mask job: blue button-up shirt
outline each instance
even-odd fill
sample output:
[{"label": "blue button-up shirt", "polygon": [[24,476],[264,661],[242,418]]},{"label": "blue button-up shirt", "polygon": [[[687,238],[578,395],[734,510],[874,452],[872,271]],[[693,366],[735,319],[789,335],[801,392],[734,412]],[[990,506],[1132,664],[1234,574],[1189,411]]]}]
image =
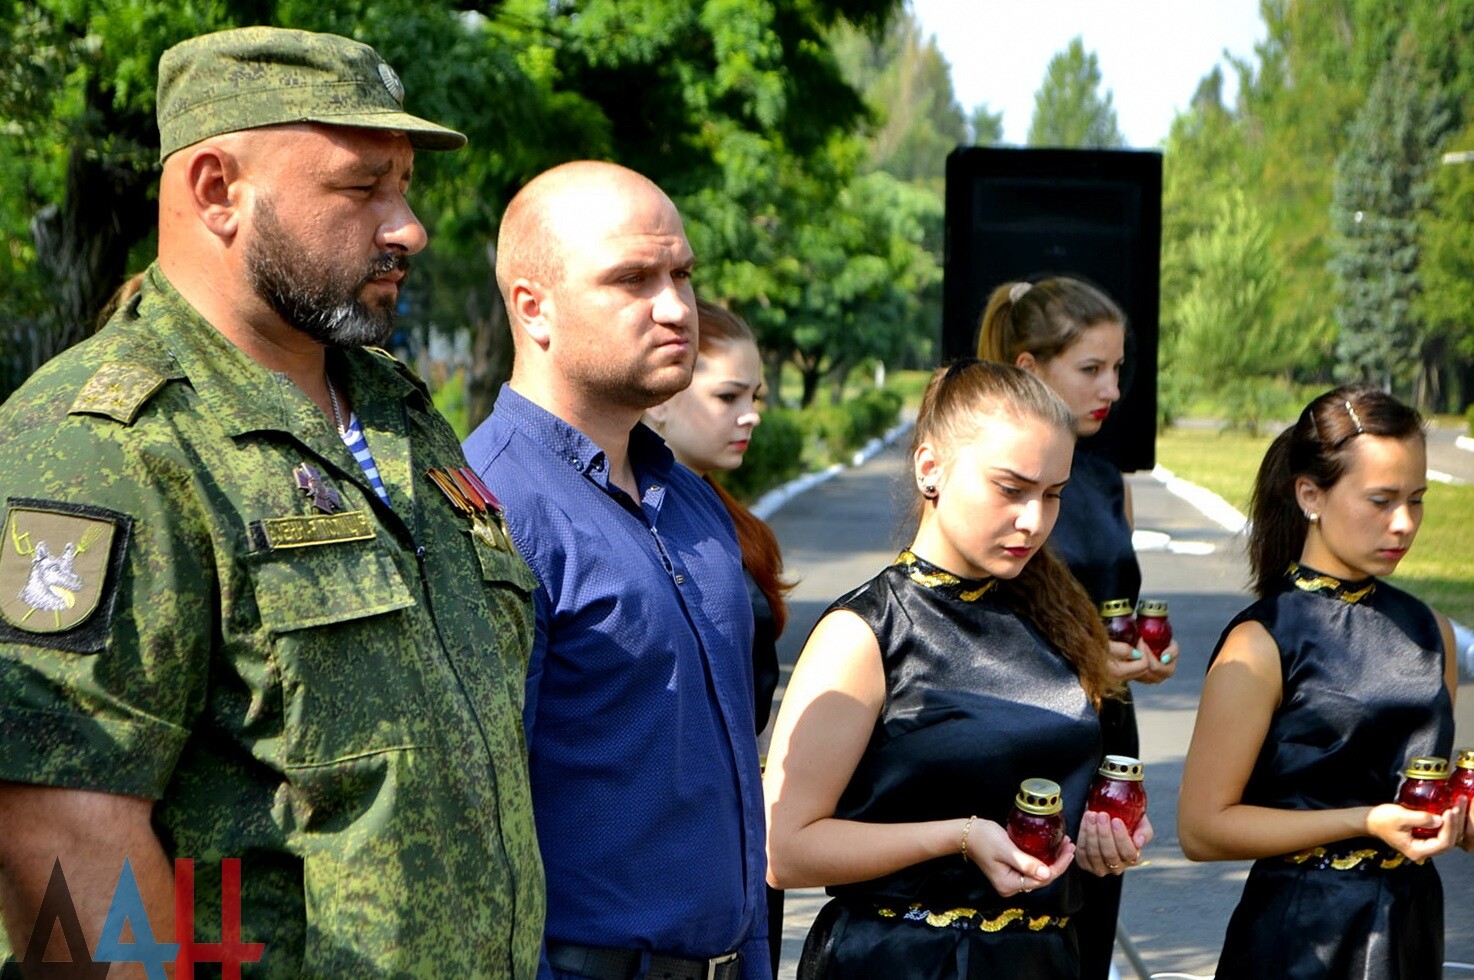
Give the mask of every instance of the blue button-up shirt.
[{"label": "blue button-up shirt", "polygon": [[548,880],[548,940],[706,958],[741,949],[744,978],[767,978],[764,821],[753,717],[751,666],[752,617],[732,522],[718,498],[693,472],[678,464],[658,436],[640,424],[631,434],[630,457],[641,497],[637,502],[611,482],[607,457],[585,434],[505,386],[492,413],[464,444],[468,460],[505,506],[512,538],[538,577],[537,628],[529,669],[525,712],[535,817]]}]

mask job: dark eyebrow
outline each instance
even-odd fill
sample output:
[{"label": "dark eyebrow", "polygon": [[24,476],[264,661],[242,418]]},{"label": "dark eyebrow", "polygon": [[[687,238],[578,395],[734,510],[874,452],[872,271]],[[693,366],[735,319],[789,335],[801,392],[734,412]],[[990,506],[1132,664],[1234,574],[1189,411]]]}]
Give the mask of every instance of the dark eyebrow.
[{"label": "dark eyebrow", "polygon": [[[995,473],[1006,475],[1018,481],[1032,486],[1038,485],[1040,481],[1034,478],[1029,477],[1005,467],[995,466],[993,469]],[[1069,480],[1065,480],[1055,484],[1050,484],[1051,487],[1063,487]]]}]

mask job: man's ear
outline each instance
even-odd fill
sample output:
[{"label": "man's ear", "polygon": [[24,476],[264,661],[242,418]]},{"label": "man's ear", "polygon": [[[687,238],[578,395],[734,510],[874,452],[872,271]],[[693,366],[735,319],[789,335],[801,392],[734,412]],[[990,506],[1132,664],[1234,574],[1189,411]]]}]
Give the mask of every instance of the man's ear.
[{"label": "man's ear", "polygon": [[508,308],[509,318],[515,335],[529,338],[541,348],[545,350],[550,346],[554,308],[554,302],[550,291],[539,283],[526,278],[518,278],[511,284]]},{"label": "man's ear", "polygon": [[190,200],[201,223],[220,238],[231,239],[239,232],[241,218],[249,201],[249,187],[242,178],[242,168],[232,153],[217,144],[206,143],[191,151],[191,155],[185,163],[184,178],[187,182]]}]

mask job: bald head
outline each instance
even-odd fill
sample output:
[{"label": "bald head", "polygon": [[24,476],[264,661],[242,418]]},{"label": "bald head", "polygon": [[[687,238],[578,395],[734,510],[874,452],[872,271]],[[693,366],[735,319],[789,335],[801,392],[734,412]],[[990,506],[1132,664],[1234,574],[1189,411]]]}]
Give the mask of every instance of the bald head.
[{"label": "bald head", "polygon": [[674,213],[675,207],[659,187],[643,175],[620,165],[598,161],[576,161],[559,165],[535,177],[516,194],[505,211],[498,233],[496,271],[497,282],[510,308],[510,287],[519,277],[553,287],[561,281],[564,271],[566,250],[576,231],[617,209],[621,202],[654,195]]}]

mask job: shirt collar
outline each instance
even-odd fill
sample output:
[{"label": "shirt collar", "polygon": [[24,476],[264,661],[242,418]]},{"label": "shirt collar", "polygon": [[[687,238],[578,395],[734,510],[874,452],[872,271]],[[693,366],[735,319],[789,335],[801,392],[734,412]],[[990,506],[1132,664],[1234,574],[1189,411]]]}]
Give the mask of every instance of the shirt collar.
[{"label": "shirt collar", "polygon": [[[580,430],[514,390],[505,384],[499,394],[494,410],[497,415],[540,444],[557,459],[575,469],[608,492],[613,490],[606,453]],[[630,433],[628,450],[632,467],[643,490],[649,491],[651,481],[658,485],[667,482],[675,458],[661,438],[642,423],[638,423]]]}]

